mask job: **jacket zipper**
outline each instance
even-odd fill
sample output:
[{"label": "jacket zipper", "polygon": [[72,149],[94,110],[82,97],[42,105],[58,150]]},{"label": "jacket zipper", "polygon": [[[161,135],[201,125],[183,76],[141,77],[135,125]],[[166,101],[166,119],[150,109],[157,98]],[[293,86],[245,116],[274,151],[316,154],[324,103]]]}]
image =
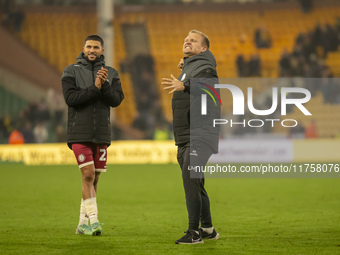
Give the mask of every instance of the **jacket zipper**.
[{"label": "jacket zipper", "polygon": [[[95,116],[96,118],[95,113],[95,111],[96,105],[94,105],[93,118],[94,116],[94,129],[93,140],[94,143],[95,139],[95,133],[96,129],[95,124],[96,126]],[[94,71],[94,64],[92,64],[92,72],[93,84],[95,84]]]}]

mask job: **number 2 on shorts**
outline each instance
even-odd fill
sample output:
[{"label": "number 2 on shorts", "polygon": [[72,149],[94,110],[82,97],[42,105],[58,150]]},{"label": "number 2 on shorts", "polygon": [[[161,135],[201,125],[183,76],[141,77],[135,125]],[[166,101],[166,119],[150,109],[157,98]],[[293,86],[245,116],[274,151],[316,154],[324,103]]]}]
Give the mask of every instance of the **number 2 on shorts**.
[{"label": "number 2 on shorts", "polygon": [[102,153],[99,159],[101,161],[106,161],[106,157],[105,159],[106,153],[106,149],[100,149],[100,153]]}]

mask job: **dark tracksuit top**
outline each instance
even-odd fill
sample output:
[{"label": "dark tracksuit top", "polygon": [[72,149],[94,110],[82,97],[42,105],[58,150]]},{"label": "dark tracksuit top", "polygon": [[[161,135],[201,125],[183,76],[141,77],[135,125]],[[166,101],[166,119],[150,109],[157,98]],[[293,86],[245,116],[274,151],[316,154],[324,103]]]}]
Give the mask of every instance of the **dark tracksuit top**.
[{"label": "dark tracksuit top", "polygon": [[[109,146],[111,142],[110,113],[110,107],[118,107],[124,98],[119,76],[118,71],[111,67],[105,65],[103,54],[99,60],[93,64],[85,59],[82,51],[77,58],[77,63],[67,66],[63,73],[61,81],[64,98],[68,108],[67,141],[68,146],[71,148],[73,143],[82,143],[87,142],[105,144]],[[100,90],[94,85],[97,73],[101,67],[108,69],[108,78]]]},{"label": "dark tracksuit top", "polygon": [[[218,153],[219,127],[213,127],[213,119],[217,119],[220,118],[220,106],[218,102],[217,107],[209,96],[207,98],[207,103],[208,113],[205,117],[200,114],[201,108],[201,94],[206,93],[199,89],[199,88],[204,86],[192,81],[189,86],[187,85],[184,91],[175,91],[172,100],[172,101],[174,136],[176,145],[179,146],[187,143],[191,140],[199,140],[209,145],[212,149],[213,153]],[[219,82],[216,70],[216,61],[212,53],[208,50],[197,55],[188,58],[184,58],[184,64],[181,75],[177,78],[185,84],[190,83],[190,79],[194,77],[196,82],[198,78],[212,87]],[[220,92],[217,88],[216,92]],[[193,110],[195,112],[189,112]]]}]

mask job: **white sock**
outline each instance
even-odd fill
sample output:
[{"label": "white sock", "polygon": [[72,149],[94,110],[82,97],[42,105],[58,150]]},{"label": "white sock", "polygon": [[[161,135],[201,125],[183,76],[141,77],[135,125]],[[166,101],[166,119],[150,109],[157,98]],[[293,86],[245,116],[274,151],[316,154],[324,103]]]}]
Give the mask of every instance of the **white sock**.
[{"label": "white sock", "polygon": [[208,233],[208,234],[212,234],[213,233],[213,229],[215,228],[211,227],[209,228],[202,228],[203,230],[204,231]]},{"label": "white sock", "polygon": [[89,220],[86,213],[84,200],[82,198],[81,202],[80,211],[79,224],[77,225],[81,225],[85,224],[88,225],[88,220]]},{"label": "white sock", "polygon": [[96,222],[99,222],[98,217],[98,212],[96,200],[96,197],[95,197],[84,200],[84,201],[86,212],[90,220],[90,224],[92,224]]}]

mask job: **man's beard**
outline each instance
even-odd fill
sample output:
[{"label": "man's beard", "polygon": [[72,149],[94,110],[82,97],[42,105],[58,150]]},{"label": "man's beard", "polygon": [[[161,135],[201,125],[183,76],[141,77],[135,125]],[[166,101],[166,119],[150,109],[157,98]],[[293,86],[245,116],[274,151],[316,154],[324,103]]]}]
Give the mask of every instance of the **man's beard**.
[{"label": "man's beard", "polygon": [[99,61],[101,56],[97,56],[94,60],[91,60],[88,58],[89,57],[84,54],[84,58],[91,63],[94,63]]}]

